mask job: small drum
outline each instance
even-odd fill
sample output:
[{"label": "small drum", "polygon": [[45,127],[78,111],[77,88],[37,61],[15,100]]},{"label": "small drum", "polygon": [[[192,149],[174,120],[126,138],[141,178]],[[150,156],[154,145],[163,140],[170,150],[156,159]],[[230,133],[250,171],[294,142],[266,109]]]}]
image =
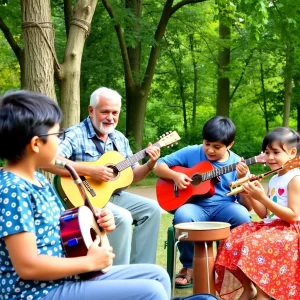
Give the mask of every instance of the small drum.
[{"label": "small drum", "polygon": [[230,233],[230,224],[223,222],[190,222],[186,223],[182,223],[175,225],[175,234],[177,238],[184,233],[188,235],[180,240],[185,241],[194,241],[192,242],[200,241],[204,241],[206,242],[211,241],[215,241],[224,239],[228,237]]},{"label": "small drum", "polygon": [[179,242],[186,242],[184,241],[194,242],[193,278],[193,294],[202,293],[207,293],[215,295],[216,293],[215,289],[214,262],[215,262],[213,250],[213,241],[217,241],[225,239],[230,235],[230,224],[223,222],[190,222],[186,223],[182,223],[175,225],[175,235]]}]

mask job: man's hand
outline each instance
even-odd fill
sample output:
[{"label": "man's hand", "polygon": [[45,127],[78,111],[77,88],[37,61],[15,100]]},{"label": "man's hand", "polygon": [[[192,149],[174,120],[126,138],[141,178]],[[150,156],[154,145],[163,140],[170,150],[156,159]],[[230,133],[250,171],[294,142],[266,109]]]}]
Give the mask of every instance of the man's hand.
[{"label": "man's hand", "polygon": [[148,164],[147,162],[149,168],[153,168],[154,167],[157,160],[159,159],[160,155],[160,148],[156,146],[153,146],[152,143],[149,143],[148,146],[145,151],[149,155],[149,159]]},{"label": "man's hand", "polygon": [[93,166],[91,169],[90,177],[95,180],[100,181],[107,182],[112,179],[113,175],[113,171],[112,168],[107,167],[103,166]]}]

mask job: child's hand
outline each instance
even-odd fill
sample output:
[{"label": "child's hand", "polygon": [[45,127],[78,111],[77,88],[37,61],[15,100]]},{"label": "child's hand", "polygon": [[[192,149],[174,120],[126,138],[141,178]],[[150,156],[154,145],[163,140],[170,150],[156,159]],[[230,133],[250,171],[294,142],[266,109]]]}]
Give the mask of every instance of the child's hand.
[{"label": "child's hand", "polygon": [[110,209],[104,208],[103,209],[95,208],[95,213],[98,218],[97,222],[101,228],[103,228],[106,233],[112,232],[116,227],[114,217]]},{"label": "child's hand", "polygon": [[243,188],[246,194],[250,196],[250,197],[259,201],[265,196],[265,192],[263,187],[259,181],[257,180],[253,181],[248,181],[247,183],[243,184]]},{"label": "child's hand", "polygon": [[244,163],[244,159],[242,157],[241,161],[236,165],[237,176],[239,180],[240,179],[247,176],[247,174],[249,171],[249,170],[248,166]]},{"label": "child's hand", "polygon": [[101,270],[108,267],[112,265],[113,259],[116,256],[113,252],[113,248],[111,247],[99,247],[100,240],[99,236],[96,236],[96,238],[88,250],[87,255],[91,260],[91,266],[92,266],[91,270],[94,271]]},{"label": "child's hand", "polygon": [[190,184],[192,180],[192,179],[183,173],[177,172],[175,178],[174,177],[174,182],[178,187],[180,189],[186,189],[189,184],[190,186]]}]

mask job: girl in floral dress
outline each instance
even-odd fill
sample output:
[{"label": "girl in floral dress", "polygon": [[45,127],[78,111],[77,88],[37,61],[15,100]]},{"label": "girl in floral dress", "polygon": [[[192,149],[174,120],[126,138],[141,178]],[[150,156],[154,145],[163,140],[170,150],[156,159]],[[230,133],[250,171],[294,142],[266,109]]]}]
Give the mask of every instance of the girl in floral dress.
[{"label": "girl in floral dress", "polygon": [[300,172],[299,168],[288,169],[285,164],[299,153],[300,143],[300,138],[297,132],[284,126],[273,130],[266,135],[262,144],[262,148],[266,155],[266,161],[271,170],[275,170],[285,165],[285,167],[279,171],[270,180],[267,194],[265,194],[263,187],[259,181],[249,181],[243,185],[244,191],[252,205],[254,210],[263,221],[246,223],[233,229],[229,238],[223,241],[219,246],[215,265],[215,270],[217,274],[216,287],[221,299],[231,300],[267,299],[294,300],[299,299],[300,289],[299,227],[300,223]]}]

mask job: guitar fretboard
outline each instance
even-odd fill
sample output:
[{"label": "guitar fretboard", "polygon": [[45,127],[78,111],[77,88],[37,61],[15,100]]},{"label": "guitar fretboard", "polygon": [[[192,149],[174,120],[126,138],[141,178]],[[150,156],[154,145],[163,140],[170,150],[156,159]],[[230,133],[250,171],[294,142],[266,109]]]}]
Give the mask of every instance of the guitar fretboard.
[{"label": "guitar fretboard", "polygon": [[[147,156],[146,149],[142,149],[144,150],[141,150],[132,156],[116,164],[114,167],[120,172],[124,170],[140,160]],[[160,148],[161,147],[159,143],[158,143],[153,144],[153,145]]]},{"label": "guitar fretboard", "polygon": [[[222,167],[218,169],[214,169],[214,170],[199,174],[196,174],[192,176],[193,181],[192,184],[195,185],[196,185],[204,181],[209,180],[216,177],[220,176],[220,175],[228,173],[234,171],[238,162],[227,166]],[[247,165],[255,164],[256,162],[256,157],[251,157],[253,158],[249,158],[244,161]]]}]

